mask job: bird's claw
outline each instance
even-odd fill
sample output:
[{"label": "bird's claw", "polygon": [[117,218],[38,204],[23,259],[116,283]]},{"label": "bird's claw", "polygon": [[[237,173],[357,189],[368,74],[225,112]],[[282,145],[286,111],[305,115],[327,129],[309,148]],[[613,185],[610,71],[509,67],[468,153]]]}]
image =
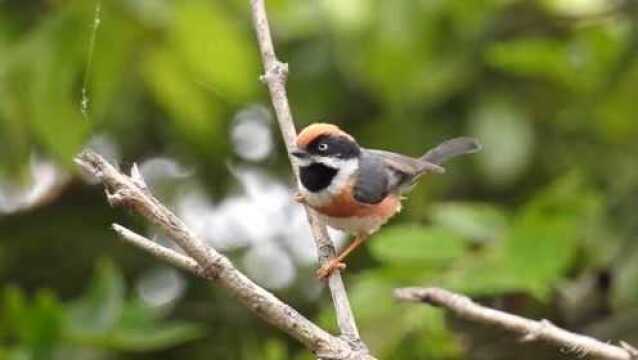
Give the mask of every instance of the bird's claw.
[{"label": "bird's claw", "polygon": [[305,203],[305,199],[304,195],[300,192],[296,192],[293,197],[293,200],[301,204],[303,204]]},{"label": "bird's claw", "polygon": [[322,280],[326,279],[336,270],[342,271],[346,268],[346,264],[336,259],[332,259],[323,264],[315,273],[317,279]]}]

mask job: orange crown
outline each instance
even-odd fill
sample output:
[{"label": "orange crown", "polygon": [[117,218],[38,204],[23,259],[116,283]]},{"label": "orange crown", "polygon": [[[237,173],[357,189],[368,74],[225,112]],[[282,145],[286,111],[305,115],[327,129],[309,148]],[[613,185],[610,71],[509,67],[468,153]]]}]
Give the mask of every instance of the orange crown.
[{"label": "orange crown", "polygon": [[301,148],[305,148],[309,144],[320,136],[327,135],[347,137],[349,140],[356,141],[353,137],[335,125],[326,123],[314,123],[304,128],[298,135],[296,139],[296,143],[297,147]]}]

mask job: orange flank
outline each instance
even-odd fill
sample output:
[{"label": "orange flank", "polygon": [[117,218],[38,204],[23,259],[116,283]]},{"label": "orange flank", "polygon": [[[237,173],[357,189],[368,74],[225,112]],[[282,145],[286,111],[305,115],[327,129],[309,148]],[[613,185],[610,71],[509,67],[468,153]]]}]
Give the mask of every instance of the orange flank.
[{"label": "orange flank", "polygon": [[316,208],[319,212],[325,215],[337,218],[348,218],[352,217],[361,218],[371,217],[382,218],[389,218],[396,214],[401,209],[401,203],[398,195],[392,194],[388,195],[384,200],[376,204],[369,204],[358,202],[354,197],[352,192],[353,186],[348,186],[346,190],[339,195],[334,197],[331,202],[323,206]]}]

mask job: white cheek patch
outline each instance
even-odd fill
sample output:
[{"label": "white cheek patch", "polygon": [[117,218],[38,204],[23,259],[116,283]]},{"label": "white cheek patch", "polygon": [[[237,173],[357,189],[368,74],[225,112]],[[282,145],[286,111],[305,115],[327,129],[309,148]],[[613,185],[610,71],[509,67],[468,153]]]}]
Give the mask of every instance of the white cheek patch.
[{"label": "white cheek patch", "polygon": [[313,159],[311,158],[305,158],[301,159],[299,158],[293,157],[293,161],[295,166],[300,167],[304,167],[309,166],[313,163]]},{"label": "white cheek patch", "polygon": [[317,162],[325,165],[332,168],[341,169],[346,169],[349,167],[355,166],[359,163],[357,158],[347,159],[342,159],[334,157],[326,157],[320,156],[322,157],[316,157],[315,160]]},{"label": "white cheek patch", "polygon": [[324,191],[328,192],[332,194],[337,194],[341,192],[343,188],[348,182],[356,173],[358,169],[358,159],[355,158],[346,160],[340,159],[320,159],[323,160],[328,160],[328,162],[322,161],[321,162],[326,165],[335,168],[339,169],[337,174],[331,183]]}]

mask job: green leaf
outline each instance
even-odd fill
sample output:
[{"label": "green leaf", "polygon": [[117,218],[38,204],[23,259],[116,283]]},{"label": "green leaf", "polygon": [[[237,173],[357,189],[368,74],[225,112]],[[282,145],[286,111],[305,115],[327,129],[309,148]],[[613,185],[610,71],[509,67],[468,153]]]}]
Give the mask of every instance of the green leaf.
[{"label": "green leaf", "polygon": [[[398,285],[391,280],[387,281],[378,277],[376,272],[368,271],[363,276],[358,276],[354,285],[349,291],[351,304],[357,313],[357,318],[363,337],[374,353],[381,354],[383,358],[406,358],[396,355],[397,348],[404,342],[412,340],[416,335],[416,343],[422,344],[424,335],[429,339],[436,337],[436,341],[427,341],[428,345],[422,347],[423,358],[429,358],[433,354],[439,354],[443,358],[452,357],[460,350],[456,341],[445,325],[442,313],[424,306],[416,306],[408,304],[397,304],[392,295],[393,289]],[[334,313],[332,307],[329,307],[321,313],[320,324],[325,327],[334,326]]]},{"label": "green leaf", "polygon": [[123,310],[118,326],[124,328],[135,328],[148,327],[152,324],[155,324],[159,319],[161,315],[157,308],[151,307],[147,305],[139,299],[136,298],[127,302]]},{"label": "green leaf", "polygon": [[22,335],[25,341],[33,350],[36,358],[41,358],[46,355],[50,355],[54,346],[58,341],[61,333],[63,316],[63,308],[54,295],[54,294],[48,291],[40,291],[36,296],[33,306],[28,315],[27,319],[23,319],[27,324],[29,331]]},{"label": "green leaf", "polygon": [[416,308],[411,304],[397,304],[406,308],[403,314],[405,321],[404,325],[407,329],[406,333],[402,339],[400,344],[386,354],[385,358],[406,359],[412,358],[425,359],[457,359],[462,357],[462,347],[460,342],[447,326],[445,311],[428,306],[422,307],[415,312],[411,312]]},{"label": "green leaf", "polygon": [[70,334],[98,334],[105,333],[113,329],[120,320],[123,312],[124,303],[125,287],[123,276],[111,261],[105,260],[101,260],[97,267],[96,273],[86,294],[79,300],[69,305],[69,330]]},{"label": "green leaf", "polygon": [[258,86],[259,67],[257,61],[258,57],[252,36],[252,32],[238,25],[238,21],[222,6],[216,2],[195,0],[191,1],[179,2],[174,10],[175,15],[174,26],[169,34],[174,51],[198,80],[206,87],[212,88],[215,94],[229,101],[243,101],[255,93]]},{"label": "green leaf", "polygon": [[578,228],[576,223],[567,219],[556,217],[533,217],[519,220],[514,225],[511,233],[504,245],[504,263],[506,271],[516,274],[518,280],[523,287],[533,292],[540,298],[545,298],[554,283],[563,276],[573,261],[577,252]]},{"label": "green leaf", "polygon": [[485,60],[490,65],[512,73],[521,75],[544,76],[562,81],[566,74],[572,73],[572,67],[569,62],[568,53],[565,43],[553,39],[545,38],[518,38],[515,40],[493,44],[485,51]]},{"label": "green leaf", "polygon": [[574,260],[580,240],[587,229],[585,225],[591,221],[590,214],[597,206],[599,200],[597,195],[587,189],[578,173],[572,173],[557,180],[543,191],[539,193],[527,204],[523,207],[513,224],[511,232],[503,244],[503,259],[506,269],[516,275],[519,282],[526,288],[533,291],[542,298],[551,289],[551,285],[562,277]]},{"label": "green leaf", "polygon": [[6,88],[10,97],[11,106],[8,115],[13,122],[27,122],[33,135],[48,153],[61,162],[70,165],[73,157],[88,138],[92,124],[81,117],[79,104],[80,92],[76,90],[76,81],[81,72],[84,57],[83,44],[84,38],[77,36],[76,30],[84,25],[82,14],[75,11],[73,7],[60,7],[60,11],[51,16],[9,51],[13,53],[8,64]]},{"label": "green leaf", "polygon": [[286,348],[287,344],[283,341],[279,339],[275,338],[269,338],[265,343],[262,350],[260,352],[262,355],[263,359],[268,360],[282,360],[289,359]]},{"label": "green leaf", "polygon": [[9,348],[5,351],[4,349],[0,349],[0,358],[8,360],[33,360],[33,354],[28,348],[16,346],[16,347]]},{"label": "green leaf", "polygon": [[107,337],[105,345],[110,348],[123,351],[132,351],[139,352],[154,351],[172,347],[180,344],[200,338],[205,334],[203,328],[197,325],[186,323],[182,323],[160,324],[162,323],[147,327],[135,329],[128,329],[124,328],[116,330]]},{"label": "green leaf", "polygon": [[618,81],[616,85],[607,92],[598,106],[594,107],[596,115],[600,119],[596,125],[600,130],[605,139],[615,142],[634,144],[636,136],[638,135],[638,123],[635,116],[636,89],[638,85],[638,61],[634,60]]},{"label": "green leaf", "polygon": [[29,305],[21,289],[10,287],[4,290],[2,321],[0,329],[0,336],[6,336],[17,339],[18,346],[8,352],[16,356],[26,351],[36,358],[49,358],[56,343],[60,341],[63,321],[63,308],[56,298],[51,292],[44,290],[38,291],[33,302]]},{"label": "green leaf", "polygon": [[68,306],[68,323],[65,334],[66,339],[75,344],[124,351],[148,351],[168,348],[203,336],[204,331],[200,326],[189,323],[165,323],[160,321],[158,309],[146,306],[138,300],[125,301],[125,284],[122,275],[111,261],[103,260],[98,265],[96,274],[87,293],[83,298]]},{"label": "green leaf", "polygon": [[19,288],[12,286],[7,286],[3,292],[3,298],[2,317],[0,323],[0,328],[3,334],[10,334],[13,332],[18,330],[21,324],[21,319],[26,318],[27,306],[24,293]]},{"label": "green leaf", "polygon": [[521,208],[503,242],[489,244],[478,254],[463,259],[443,279],[445,285],[470,294],[493,295],[504,292],[529,291],[540,300],[546,300],[554,285],[564,277],[573,264],[580,247],[580,240],[584,238],[589,229],[588,224],[594,221],[600,202],[599,196],[586,187],[578,173],[572,173],[561,178],[539,193],[534,198]]},{"label": "green leaf", "polygon": [[103,260],[98,265],[95,277],[92,281],[90,289],[82,299],[69,306],[69,325],[66,332],[66,338],[73,343],[88,346],[124,351],[149,351],[167,348],[201,337],[205,333],[199,325],[188,323],[165,323],[160,321],[158,309],[147,306],[138,300],[124,301],[125,289],[122,275],[111,261]]},{"label": "green leaf", "polygon": [[195,83],[195,79],[191,77],[177,57],[166,49],[150,51],[147,55],[143,75],[159,104],[169,112],[171,121],[181,138],[188,142],[208,151],[222,143],[224,133],[221,129],[221,103],[204,90],[202,86]]},{"label": "green leaf", "polygon": [[502,256],[494,252],[494,248],[489,253],[472,256],[464,258],[452,270],[441,279],[442,286],[459,292],[473,296],[493,296],[511,292],[525,290],[516,274],[508,270],[502,260]]},{"label": "green leaf", "polygon": [[[138,111],[139,105],[137,97],[141,91],[142,84],[138,81],[131,82],[131,78],[139,78],[139,69],[137,65],[139,45],[144,34],[134,21],[129,16],[122,16],[123,7],[129,4],[120,2],[102,2],[102,13],[105,18],[101,23],[96,34],[96,40],[93,55],[88,73],[87,85],[87,95],[89,99],[88,110],[89,121],[101,125],[106,124],[114,127],[121,123],[126,124],[126,128],[135,128],[143,119],[138,116],[130,116],[131,112]],[[88,2],[91,12],[95,10],[93,2]],[[122,109],[124,103],[129,104],[126,108]],[[90,50],[86,43],[86,54]]]},{"label": "green leaf", "polygon": [[441,203],[431,206],[431,218],[434,223],[448,229],[456,232],[465,237],[483,242],[493,240],[503,234],[507,226],[507,219],[505,213],[500,209],[490,204],[482,203],[473,203],[450,202],[446,203]]},{"label": "green leaf", "polygon": [[[343,29],[342,22],[336,19],[350,16],[345,12],[359,6],[341,5],[327,11],[335,31],[340,31],[340,36],[335,38],[337,48],[335,54],[338,58],[337,65],[344,67],[343,72],[357,82],[362,84],[385,105],[394,108],[415,104],[419,105],[436,103],[450,96],[464,87],[474,76],[473,66],[469,66],[470,52],[464,41],[456,37],[446,40],[445,44],[438,42],[441,30],[436,24],[444,18],[446,22],[450,21],[444,5],[430,3],[422,7],[406,2],[377,2],[375,10],[368,19],[364,9],[355,11],[361,14],[352,14],[354,18],[350,30]],[[339,12],[338,18],[329,13]]]},{"label": "green leaf", "polygon": [[399,225],[388,227],[370,240],[369,246],[374,257],[383,262],[396,263],[417,262],[426,264],[430,262],[447,262],[460,256],[464,253],[467,243],[456,233],[440,227],[425,227],[410,225]]},{"label": "green leaf", "polygon": [[612,302],[615,308],[620,309],[624,309],[629,308],[638,304],[638,251],[633,250],[632,252],[629,252],[629,256],[621,261],[617,261],[613,266],[614,279],[612,289]]}]

